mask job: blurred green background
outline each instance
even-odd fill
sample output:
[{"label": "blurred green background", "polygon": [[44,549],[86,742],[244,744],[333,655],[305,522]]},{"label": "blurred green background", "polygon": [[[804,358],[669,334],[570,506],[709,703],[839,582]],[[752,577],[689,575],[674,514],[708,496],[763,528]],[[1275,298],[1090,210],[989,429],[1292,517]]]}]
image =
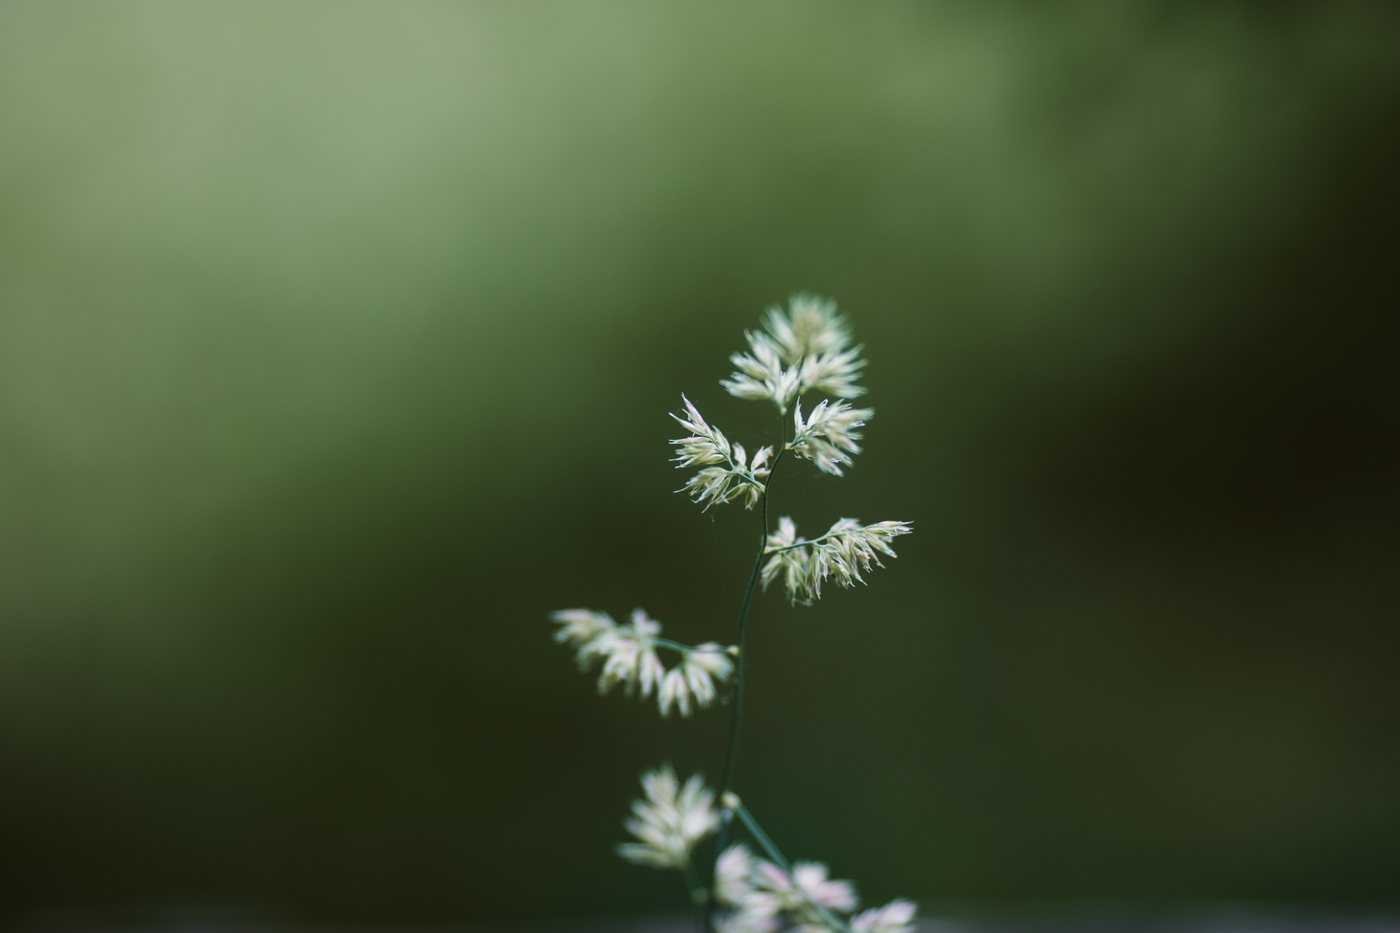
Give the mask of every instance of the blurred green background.
[{"label": "blurred green background", "polygon": [[757,518],[732,506],[703,515],[679,495],[667,441],[682,390],[735,438],[752,445],[775,431],[768,408],[727,398],[716,383],[762,309],[802,289],[837,298],[867,348],[873,420],[864,453],[843,481],[794,469],[775,484],[774,508],[813,529],[841,517],[914,520],[917,530],[869,585],[794,611],[774,591],[756,603],[740,790],[785,848],[859,881],[867,899],[1230,898],[1379,905],[1400,903],[1399,595],[1400,11],[1369,3],[945,1],[926,3],[6,3],[0,10],[0,846],[5,917],[253,916],[307,924],[526,921],[685,909],[678,879],[623,864],[611,854],[638,772],[665,759],[718,776],[725,718],[659,721],[652,707],[596,691],[550,639],[550,609],[647,607],[680,640],[732,640]]}]

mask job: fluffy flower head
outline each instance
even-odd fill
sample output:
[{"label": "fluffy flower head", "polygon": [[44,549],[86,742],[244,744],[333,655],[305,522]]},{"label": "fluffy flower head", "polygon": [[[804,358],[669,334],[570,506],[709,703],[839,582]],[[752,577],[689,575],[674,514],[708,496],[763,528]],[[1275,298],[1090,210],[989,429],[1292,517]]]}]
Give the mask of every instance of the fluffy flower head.
[{"label": "fluffy flower head", "polygon": [[793,865],[791,874],[772,862],[753,856],[745,846],[738,844],[726,850],[716,864],[715,898],[731,910],[720,926],[721,933],[759,933],[785,926],[798,930],[833,932],[831,911],[849,912],[855,909],[857,898],[851,882],[829,879],[826,865],[818,862],[799,862]]},{"label": "fluffy flower head", "polygon": [[656,653],[655,639],[662,627],[640,608],[633,610],[629,625],[618,625],[605,613],[581,609],[557,611],[553,618],[562,625],[555,637],[558,641],[573,642],[577,648],[576,657],[582,670],[601,660],[602,668],[598,685],[600,693],[606,693],[621,683],[629,693],[638,688],[642,697],[647,697],[657,688],[665,671]]},{"label": "fluffy flower head", "polygon": [[[771,862],[755,858],[750,880],[756,890],[767,892],[777,896],[782,910],[804,917],[812,913],[811,906],[815,904],[833,910],[848,912],[855,908],[858,900],[853,886],[849,881],[829,880],[827,866],[819,862],[795,862],[790,875]],[[817,916],[810,918],[819,923],[821,918]]]},{"label": "fluffy flower head", "polygon": [[713,805],[713,793],[704,786],[702,779],[697,773],[681,786],[673,769],[669,764],[641,776],[645,800],[635,800],[632,805],[633,816],[624,822],[624,827],[640,841],[620,844],[617,849],[619,855],[628,861],[653,867],[683,869],[688,866],[691,851],[695,844],[718,828],[718,814]]},{"label": "fluffy flower head", "polygon": [[769,475],[768,461],[774,451],[768,447],[762,447],[754,453],[751,460],[742,445],[731,443],[719,429],[709,425],[690,401],[683,395],[684,413],[671,416],[689,432],[688,436],[670,441],[678,449],[674,460],[679,468],[702,467],[682,488],[697,503],[704,504],[705,508],[742,498],[746,508],[751,508],[765,489],[764,479]]},{"label": "fluffy flower head", "polygon": [[735,397],[753,400],[770,400],[783,412],[805,392],[815,390],[840,398],[853,398],[866,391],[855,382],[865,363],[860,357],[860,347],[849,347],[851,337],[848,324],[836,311],[835,302],[800,293],[790,299],[788,312],[776,307],[769,309],[763,320],[764,330],[745,333],[750,350],[730,357],[736,371],[720,384]]},{"label": "fluffy flower head", "polygon": [[786,516],[779,521],[778,530],[769,536],[766,553],[770,556],[762,569],[761,579],[765,588],[781,574],[791,602],[809,605],[820,597],[823,581],[833,577],[843,587],[865,582],[862,573],[868,571],[872,565],[883,566],[878,555],[897,556],[889,543],[892,538],[913,531],[907,522],[888,521],[866,526],[853,519],[841,519],[824,534],[809,541],[797,536],[795,524]]},{"label": "fluffy flower head", "polygon": [[755,860],[748,848],[742,843],[737,843],[726,849],[717,860],[715,868],[715,897],[720,903],[732,906],[739,906],[755,889],[750,879],[755,867]]},{"label": "fluffy flower head", "polygon": [[836,302],[809,294],[801,293],[790,297],[788,313],[777,307],[770,307],[764,316],[763,325],[778,348],[783,360],[791,365],[806,357],[814,357],[841,352],[849,345],[851,337],[849,325],[836,310]]},{"label": "fluffy flower head", "polygon": [[708,708],[718,696],[714,680],[725,681],[732,675],[733,665],[726,651],[713,642],[700,645],[683,653],[681,663],[665,674],[657,697],[662,716],[667,716],[673,704],[684,717],[690,714],[692,702],[700,708]]},{"label": "fluffy flower head", "polygon": [[843,402],[830,403],[824,399],[813,409],[808,417],[804,419],[799,401],[794,408],[794,437],[786,447],[799,456],[812,460],[819,469],[826,473],[839,476],[843,475],[842,466],[852,464],[852,455],[860,452],[859,440],[862,436],[858,431],[874,414],[873,409],[856,409]]},{"label": "fluffy flower head", "polygon": [[768,537],[766,553],[770,555],[761,572],[761,580],[765,591],[774,578],[781,575],[790,598],[796,601],[795,594],[804,588],[807,571],[808,549],[797,546],[806,542],[797,535],[795,523],[789,516],[779,518],[778,529]]},{"label": "fluffy flower head", "polygon": [[[606,613],[585,609],[569,609],[555,612],[552,619],[560,625],[554,640],[574,645],[581,670],[601,661],[599,691],[604,694],[621,683],[630,694],[635,689],[644,699],[656,691],[660,711],[665,717],[674,707],[687,717],[694,708],[708,708],[718,696],[715,681],[725,682],[732,674],[731,650],[712,642],[691,648],[660,637],[661,625],[641,609],[634,610],[628,625],[619,625]],[[668,671],[658,656],[658,647],[681,653],[681,661]]]}]

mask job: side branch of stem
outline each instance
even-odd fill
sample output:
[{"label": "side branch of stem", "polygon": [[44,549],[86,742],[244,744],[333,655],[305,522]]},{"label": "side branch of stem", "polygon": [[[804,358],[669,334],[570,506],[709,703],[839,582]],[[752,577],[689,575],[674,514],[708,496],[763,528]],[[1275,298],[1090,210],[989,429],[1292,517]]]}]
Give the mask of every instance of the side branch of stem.
[{"label": "side branch of stem", "polygon": [[689,646],[667,639],[653,636],[649,636],[648,639],[654,646],[665,648],[682,653],[689,653],[698,649],[694,646]]}]

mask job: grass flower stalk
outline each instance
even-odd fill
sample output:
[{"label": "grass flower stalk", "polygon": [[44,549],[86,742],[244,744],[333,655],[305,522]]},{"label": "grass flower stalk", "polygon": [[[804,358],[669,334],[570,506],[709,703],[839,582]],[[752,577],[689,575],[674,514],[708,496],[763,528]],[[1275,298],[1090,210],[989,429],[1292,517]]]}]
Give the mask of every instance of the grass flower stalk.
[{"label": "grass flower stalk", "polygon": [[[773,478],[786,453],[811,462],[820,472],[839,478],[861,452],[862,429],[873,416],[873,409],[852,407],[848,400],[866,393],[858,381],[866,363],[833,301],[797,294],[786,309],[771,308],[762,319],[763,330],[744,332],[749,348],[730,357],[736,371],[720,383],[735,398],[769,402],[777,408],[779,444],[749,453],[707,420],[684,394],[681,411],[671,416],[686,432],[672,442],[678,469],[699,468],[680,489],[705,510],[734,501],[760,511],[758,550],[740,607],[736,643],[726,648],[713,641],[691,646],[661,637],[661,624],[639,608],[621,625],[605,612],[580,608],[554,612],[556,642],[573,647],[580,670],[599,669],[598,690],[605,694],[620,685],[626,694],[655,699],[663,717],[677,709],[683,718],[716,702],[720,684],[730,683],[730,725],[718,793],[709,789],[698,774],[681,783],[669,764],[642,775],[643,794],[624,825],[635,840],[618,845],[618,854],[632,863],[681,872],[696,908],[698,933],[775,933],[784,928],[801,933],[911,933],[915,905],[902,899],[855,915],[858,898],[851,882],[830,879],[823,862],[788,862],[734,792],[744,702],[746,639],[755,593],[781,577],[790,603],[809,606],[820,598],[824,581],[850,588],[894,552],[889,541],[912,530],[909,522],[885,521],[869,525],[844,517],[812,540],[799,537],[795,521],[784,515],[772,531],[769,516]],[[756,857],[743,842],[728,844],[735,819],[769,858]],[[713,857],[701,864],[696,849],[713,835]],[[810,392],[826,395],[803,412],[803,397]],[[668,669],[662,651],[680,656]]]}]

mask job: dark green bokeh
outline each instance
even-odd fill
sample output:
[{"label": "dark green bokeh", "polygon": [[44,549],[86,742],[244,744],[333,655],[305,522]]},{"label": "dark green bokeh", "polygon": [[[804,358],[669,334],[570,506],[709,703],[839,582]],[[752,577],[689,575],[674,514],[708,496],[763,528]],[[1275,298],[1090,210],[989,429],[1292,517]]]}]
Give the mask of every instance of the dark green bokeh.
[{"label": "dark green bokeh", "polygon": [[665,722],[619,695],[601,699],[549,638],[548,610],[645,606],[678,638],[731,640],[757,519],[733,507],[705,515],[678,496],[666,441],[682,390],[743,442],[774,432],[768,410],[726,398],[716,384],[762,308],[801,288],[838,298],[868,349],[873,421],[858,465],[840,482],[795,468],[775,482],[775,508],[811,528],[844,516],[913,519],[918,530],[869,587],[793,611],[773,592],[756,604],[740,789],[793,856],[823,858],[871,898],[1238,898],[1395,903],[1400,896],[1397,415],[1400,15],[1376,4],[965,2],[924,4],[7,4],[0,9],[0,563],[0,897],[9,916],[184,910],[308,921],[425,922],[602,915],[682,908],[681,884],[611,856],[638,772],[664,759],[717,774],[724,716]]}]

